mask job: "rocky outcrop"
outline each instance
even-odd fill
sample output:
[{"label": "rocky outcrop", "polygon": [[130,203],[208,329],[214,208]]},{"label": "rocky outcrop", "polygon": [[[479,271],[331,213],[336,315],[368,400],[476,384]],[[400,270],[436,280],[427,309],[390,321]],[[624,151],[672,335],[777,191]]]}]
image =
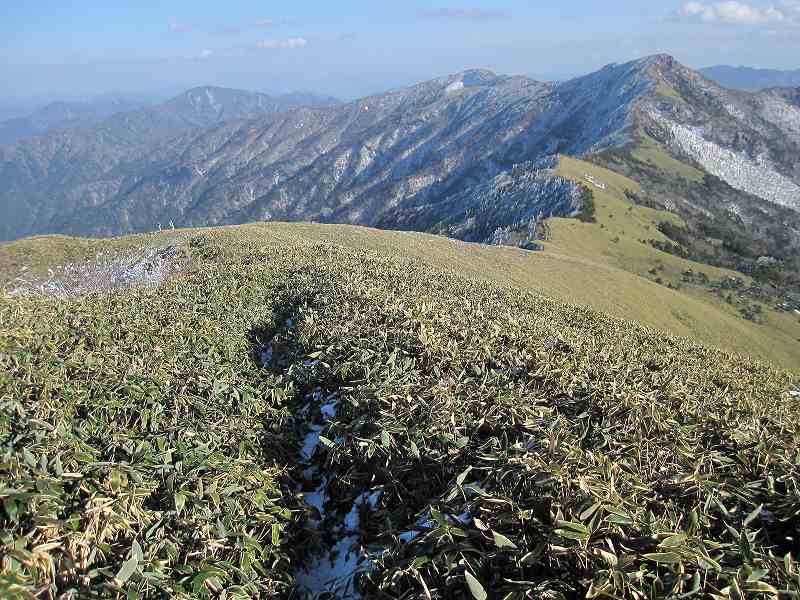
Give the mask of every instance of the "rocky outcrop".
[{"label": "rocky outcrop", "polygon": [[558,161],[554,157],[548,157],[541,161],[520,164],[484,182],[461,191],[439,202],[429,203],[409,203],[384,217],[377,226],[388,228],[430,231],[466,241],[493,244],[528,246],[535,242],[539,226],[544,219],[555,216],[567,217],[576,215],[583,206],[585,188],[555,175],[552,170]]}]

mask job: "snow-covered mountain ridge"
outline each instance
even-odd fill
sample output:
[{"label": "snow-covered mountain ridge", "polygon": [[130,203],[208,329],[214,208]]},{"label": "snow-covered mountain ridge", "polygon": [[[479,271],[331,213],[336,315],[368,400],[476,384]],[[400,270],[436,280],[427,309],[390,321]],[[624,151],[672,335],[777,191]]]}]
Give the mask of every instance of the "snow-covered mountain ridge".
[{"label": "snow-covered mountain ridge", "polygon": [[[345,104],[281,110],[252,98],[241,99],[211,88],[190,91],[164,107],[172,122],[198,124],[145,144],[136,143],[139,121],[126,115],[116,117],[122,128],[103,128],[76,136],[44,137],[0,150],[0,239],[50,232],[103,235],[151,230],[171,222],[177,225],[212,225],[263,220],[307,220],[401,227],[411,221],[426,229],[456,220],[475,193],[482,198],[501,174],[553,154],[588,156],[638,144],[644,131],[669,154],[722,179],[745,195],[797,208],[800,177],[800,112],[790,93],[747,93],[725,90],[667,56],[660,55],[618,65],[560,84],[541,83],[525,77],[498,75],[488,70],[471,70]],[[517,207],[560,206],[565,217],[576,209],[569,201],[552,203],[551,189],[545,185]],[[421,223],[418,217],[424,211],[436,221]],[[482,222],[480,230],[502,225]]]},{"label": "snow-covered mountain ridge", "polygon": [[768,91],[753,94],[725,89],[667,57],[656,57],[651,66],[652,77],[664,88],[641,98],[639,120],[654,127],[663,134],[662,141],[680,158],[685,158],[734,187],[774,203],[796,209],[800,208],[800,108],[793,104],[790,96]]}]

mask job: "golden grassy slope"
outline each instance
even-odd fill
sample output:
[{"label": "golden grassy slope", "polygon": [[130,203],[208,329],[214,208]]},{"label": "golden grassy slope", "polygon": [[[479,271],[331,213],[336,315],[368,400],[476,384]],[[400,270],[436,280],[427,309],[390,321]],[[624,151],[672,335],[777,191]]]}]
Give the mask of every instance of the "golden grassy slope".
[{"label": "golden grassy slope", "polygon": [[655,166],[666,175],[676,177],[681,177],[693,182],[702,182],[705,176],[704,172],[673,157],[667,151],[662,145],[657,143],[649,136],[642,132],[638,137],[638,142],[635,147],[631,152],[632,158]]},{"label": "golden grassy slope", "polygon": [[[613,267],[647,279],[654,279],[649,270],[658,265],[660,269],[658,275],[665,283],[679,284],[683,271],[690,269],[704,273],[713,281],[736,275],[749,283],[749,278],[732,271],[704,265],[659,251],[648,244],[648,240],[667,240],[656,228],[658,222],[666,220],[681,223],[681,219],[674,214],[633,205],[625,198],[624,190],[639,191],[639,185],[632,180],[604,168],[569,157],[561,157],[558,173],[568,179],[586,182],[583,176],[587,173],[606,184],[605,191],[594,187],[597,224],[585,224],[573,219],[550,219],[552,240],[546,244],[548,252],[582,262],[587,269],[592,262],[599,268]],[[692,335],[705,342],[796,368],[800,363],[800,322],[792,314],[769,311],[766,324],[758,325],[743,320],[734,308],[707,291],[689,287],[665,296],[649,290],[643,293],[629,282],[610,293],[614,297],[621,296],[637,305],[630,317],[682,335]],[[620,314],[613,306],[606,306],[590,301],[590,305],[605,311]],[[573,301],[584,302],[577,295]]]}]

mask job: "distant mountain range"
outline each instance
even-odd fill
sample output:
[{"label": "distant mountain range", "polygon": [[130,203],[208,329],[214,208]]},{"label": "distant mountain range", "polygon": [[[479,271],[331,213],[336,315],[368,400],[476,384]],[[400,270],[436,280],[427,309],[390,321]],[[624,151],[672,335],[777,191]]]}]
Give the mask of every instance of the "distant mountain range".
[{"label": "distant mountain range", "polygon": [[16,118],[0,121],[0,144],[10,144],[23,139],[46,134],[57,129],[66,128],[84,127],[92,125],[114,114],[138,110],[146,107],[144,103],[123,99],[110,98],[92,102],[53,102],[25,117]]},{"label": "distant mountain range", "polygon": [[777,87],[795,87],[800,86],[800,69],[783,71],[779,70],[719,65],[699,70],[706,77],[727,88],[748,91],[754,91]]},{"label": "distant mountain range", "polygon": [[269,95],[223,88],[204,87],[193,89],[157,106],[115,114],[96,123],[86,123],[82,126],[69,127],[63,123],[45,135],[20,140],[17,144],[0,146],[0,239],[7,239],[30,233],[62,230],[53,221],[83,209],[92,211],[124,183],[118,172],[123,164],[143,158],[160,148],[166,141],[177,138],[191,131],[201,131],[219,123],[267,116],[308,104],[325,107],[336,103],[334,99],[306,94],[273,97]]},{"label": "distant mountain range", "polygon": [[[167,102],[152,108],[159,124],[163,124],[163,117],[168,113],[179,118],[186,117],[190,122],[194,119],[199,127],[221,119],[236,118],[305,106],[317,107],[332,106],[339,103],[335,98],[302,92],[275,96],[222,88],[204,87],[187,91]],[[150,114],[147,109],[152,105],[146,101],[115,95],[105,95],[84,101],[60,101],[50,103],[26,116],[0,121],[0,145],[14,143],[23,139],[48,134],[59,130],[85,128],[100,124],[111,116],[124,113],[136,113],[140,116]],[[207,91],[220,98],[231,113],[217,114],[212,102],[203,108],[203,101],[196,98]],[[174,122],[163,133],[168,135],[174,132]],[[194,106],[188,106],[186,102],[194,102]],[[248,99],[254,106],[249,108]],[[184,128],[178,124],[179,131]]]},{"label": "distant mountain range", "polygon": [[796,89],[749,93],[725,89],[664,54],[604,68],[564,83],[543,83],[525,77],[500,75],[484,70],[471,70],[345,104],[314,97],[279,97],[210,87],[194,89],[158,106],[114,115],[90,127],[55,132],[0,148],[0,240],[51,232],[91,235],[111,235],[152,230],[171,222],[178,226],[214,225],[263,220],[311,220],[441,232],[476,241],[496,241],[495,231],[517,227],[532,229],[541,217],[579,213],[582,198],[574,183],[559,181],[548,166],[557,154],[577,155],[632,177],[643,185],[649,204],[680,213],[700,237],[733,238],[740,249],[751,245],[786,253],[800,243],[800,106]]}]

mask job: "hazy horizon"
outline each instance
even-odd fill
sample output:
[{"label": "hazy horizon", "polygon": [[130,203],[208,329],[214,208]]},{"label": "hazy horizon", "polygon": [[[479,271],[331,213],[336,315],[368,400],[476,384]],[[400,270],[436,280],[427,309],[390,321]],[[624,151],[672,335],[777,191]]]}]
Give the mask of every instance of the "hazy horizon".
[{"label": "hazy horizon", "polygon": [[798,68],[794,58],[800,49],[800,4],[795,0],[779,2],[666,2],[655,11],[642,3],[623,0],[600,6],[587,0],[575,0],[554,6],[532,6],[522,1],[429,3],[416,0],[401,5],[347,0],[334,5],[314,3],[284,7],[266,6],[252,0],[229,5],[177,0],[166,6],[119,6],[87,0],[80,8],[48,0],[32,5],[7,7],[0,29],[0,50],[6,58],[0,69],[6,88],[3,97],[17,99],[91,96],[110,92],[164,96],[203,84],[280,94],[303,90],[347,100],[470,68],[488,68],[501,73],[529,75],[541,79],[562,79],[596,70],[603,65],[663,52],[694,68],[725,64],[781,69]]}]

